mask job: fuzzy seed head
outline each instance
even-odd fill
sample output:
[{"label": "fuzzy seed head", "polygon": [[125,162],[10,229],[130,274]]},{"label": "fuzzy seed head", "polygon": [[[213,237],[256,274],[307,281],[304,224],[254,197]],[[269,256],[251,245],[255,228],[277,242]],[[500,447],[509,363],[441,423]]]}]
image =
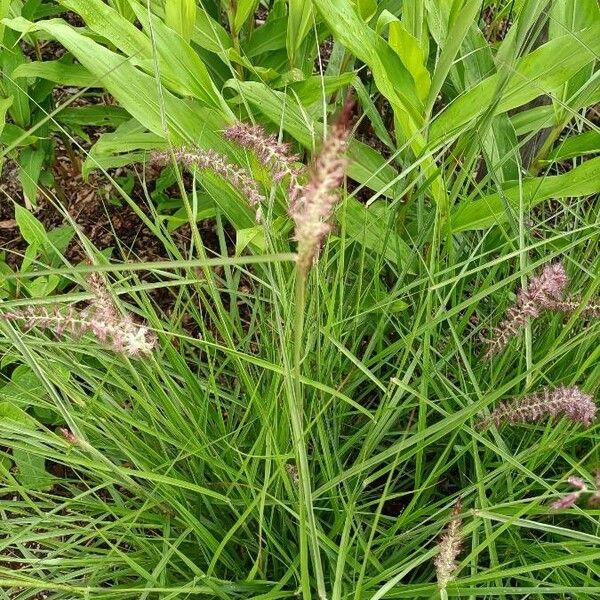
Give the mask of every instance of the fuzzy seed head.
[{"label": "fuzzy seed head", "polygon": [[[183,148],[174,151],[173,153],[178,163],[183,165],[190,169],[195,167],[204,171],[211,171],[226,181],[246,198],[251,207],[258,208],[265,198],[259,191],[257,182],[251,177],[248,171],[230,162],[226,156],[215,151],[196,148]],[[158,165],[164,165],[171,163],[171,154],[167,152],[155,152],[151,157],[151,164]]]},{"label": "fuzzy seed head", "polygon": [[278,182],[288,177],[288,190],[291,196],[296,192],[299,186],[298,179],[302,172],[302,168],[295,167],[300,156],[291,153],[289,144],[279,142],[275,135],[266,133],[262,127],[241,122],[237,122],[224,131],[224,136],[228,139],[253,152],[264,167],[270,171],[274,181]]},{"label": "fuzzy seed head", "polygon": [[114,303],[105,283],[99,275],[93,274],[88,280],[90,288],[94,295],[88,306],[79,312],[72,305],[65,309],[59,306],[49,308],[41,305],[32,305],[2,313],[0,319],[11,321],[22,321],[28,329],[35,327],[53,331],[59,338],[66,334],[78,338],[89,332],[113,351],[133,357],[139,357],[150,354],[156,346],[157,340],[153,333],[145,326],[138,324],[130,314],[121,314]]},{"label": "fuzzy seed head", "polygon": [[524,397],[518,400],[502,404],[493,411],[490,416],[481,422],[481,427],[486,427],[492,424],[499,425],[504,422],[514,424],[528,422],[537,422],[548,417],[556,418],[561,416],[587,427],[594,421],[596,414],[596,406],[591,396],[586,394],[576,387],[561,386],[553,390],[545,388],[538,392]]},{"label": "fuzzy seed head", "polygon": [[568,281],[566,272],[562,263],[558,262],[547,265],[540,274],[531,278],[525,288],[518,291],[516,304],[509,308],[503,321],[493,330],[491,338],[487,340],[488,348],[484,358],[489,359],[502,351],[513,337],[517,336],[527,324],[529,320],[537,318],[543,310],[551,308],[553,304],[559,301]]},{"label": "fuzzy seed head", "polygon": [[452,518],[448,524],[438,544],[438,552],[434,560],[439,590],[445,589],[450,581],[454,578],[457,565],[457,559],[462,549],[463,541],[460,514],[462,507],[460,500],[453,506]]},{"label": "fuzzy seed head", "polygon": [[562,497],[554,501],[550,505],[551,510],[562,510],[566,509],[571,508],[576,504],[580,496],[580,492],[573,492]]},{"label": "fuzzy seed head", "polygon": [[587,486],[582,478],[575,476],[570,476],[568,479],[568,483],[578,491],[567,494],[559,498],[550,504],[550,508],[554,510],[564,510],[573,507],[578,501],[581,495],[587,493]]},{"label": "fuzzy seed head", "polygon": [[345,155],[347,147],[347,132],[344,125],[337,124],[330,132],[320,152],[310,169],[310,178],[308,184],[298,193],[296,198],[290,205],[289,212],[295,223],[295,238],[298,243],[298,256],[297,263],[300,271],[307,273],[319,251],[321,244],[331,229],[328,221],[339,198],[337,191],[343,180],[347,163]]}]

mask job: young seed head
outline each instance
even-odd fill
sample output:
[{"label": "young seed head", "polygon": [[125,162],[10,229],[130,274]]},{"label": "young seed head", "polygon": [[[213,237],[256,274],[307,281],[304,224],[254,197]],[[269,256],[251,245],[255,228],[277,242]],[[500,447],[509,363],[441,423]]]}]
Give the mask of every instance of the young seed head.
[{"label": "young seed head", "polygon": [[224,130],[224,136],[228,139],[234,141],[243,147],[254,152],[260,162],[271,171],[272,176],[275,181],[279,181],[288,175],[295,184],[299,171],[294,164],[299,160],[299,156],[291,153],[289,144],[279,142],[275,135],[266,133],[262,126],[238,122]]},{"label": "young seed head", "polygon": [[460,514],[462,507],[460,500],[458,500],[453,507],[452,518],[448,524],[438,544],[438,551],[434,563],[436,571],[438,586],[440,590],[446,589],[449,582],[454,578],[457,565],[456,561],[461,551],[463,543]]},{"label": "young seed head", "polygon": [[331,129],[319,153],[310,168],[309,183],[295,195],[295,199],[290,203],[289,212],[295,223],[295,238],[298,242],[297,263],[301,272],[306,273],[317,255],[321,245],[331,228],[328,221],[339,198],[337,188],[342,184],[348,160],[345,155],[347,149],[348,135],[347,127],[351,106],[345,106],[340,119]]},{"label": "young seed head", "polygon": [[145,326],[137,324],[130,314],[122,315],[117,309],[101,277],[94,273],[89,279],[89,284],[94,295],[89,304],[83,311],[76,311],[72,305],[65,310],[58,306],[49,309],[45,306],[31,305],[0,314],[0,319],[23,321],[28,328],[35,327],[52,330],[58,337],[68,333],[77,338],[89,332],[114,351],[133,357],[137,357],[148,354],[155,348],[157,341],[153,333]]},{"label": "young seed head", "polygon": [[516,303],[508,309],[504,320],[493,330],[491,338],[487,340],[488,348],[484,358],[488,360],[495,355],[501,352],[508,344],[511,338],[515,337],[525,327],[529,320],[537,318],[544,309],[551,308],[552,304],[559,300],[568,282],[566,272],[561,262],[546,265],[540,275],[535,276],[530,279],[527,286],[518,292]]},{"label": "young seed head", "polygon": [[[178,163],[183,165],[190,169],[194,167],[206,171],[211,171],[226,181],[246,198],[251,207],[258,208],[265,197],[259,191],[257,182],[251,177],[248,171],[230,162],[226,156],[215,151],[196,148],[183,148],[174,151],[173,153]],[[165,151],[152,153],[150,163],[157,165],[164,165],[171,162],[171,154]]]},{"label": "young seed head", "polygon": [[518,400],[502,404],[493,411],[490,416],[483,420],[479,426],[486,427],[492,424],[499,425],[504,422],[513,424],[528,422],[538,422],[544,418],[561,416],[587,427],[594,421],[596,413],[596,406],[591,396],[586,394],[576,387],[562,386],[553,390],[545,388],[536,393],[528,395]]},{"label": "young seed head", "polygon": [[554,510],[562,510],[573,507],[577,502],[583,493],[587,492],[587,487],[584,481],[580,477],[572,476],[568,478],[568,483],[578,491],[569,493],[554,501],[550,504],[550,508]]}]

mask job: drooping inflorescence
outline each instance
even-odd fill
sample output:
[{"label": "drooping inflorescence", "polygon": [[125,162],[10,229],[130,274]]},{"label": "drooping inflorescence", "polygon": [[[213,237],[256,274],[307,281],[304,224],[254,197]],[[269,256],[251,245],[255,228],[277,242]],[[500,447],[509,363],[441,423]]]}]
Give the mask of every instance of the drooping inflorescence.
[{"label": "drooping inflorescence", "polygon": [[544,311],[553,311],[571,314],[580,309],[582,318],[600,318],[600,302],[589,302],[584,305],[580,297],[574,296],[563,298],[563,294],[568,284],[568,279],[565,268],[561,262],[548,264],[540,274],[531,278],[526,287],[518,291],[516,303],[507,310],[505,318],[492,332],[491,336],[487,341],[488,348],[484,358],[489,359],[503,350],[508,344],[511,338],[517,336],[526,325],[530,319],[535,319]]},{"label": "drooping inflorescence", "polygon": [[79,312],[72,306],[65,307],[55,306],[50,308],[40,305],[32,305],[0,313],[0,319],[11,321],[22,321],[28,329],[35,327],[51,330],[58,336],[69,334],[77,338],[89,332],[113,351],[134,357],[150,354],[156,345],[156,338],[147,326],[137,323],[130,314],[121,314],[116,307],[101,278],[93,273],[89,278],[89,286],[94,295],[87,307]]},{"label": "drooping inflorescence", "polygon": [[583,479],[572,475],[568,480],[569,484],[577,490],[568,494],[567,494],[552,502],[549,507],[554,510],[562,510],[573,507],[578,501],[581,495],[587,492],[587,487]]},{"label": "drooping inflorescence", "polygon": [[511,338],[517,335],[525,326],[530,318],[536,318],[545,307],[551,302],[559,299],[567,283],[566,271],[561,263],[553,263],[545,267],[541,274],[532,278],[526,287],[519,290],[515,305],[509,308],[504,319],[493,331],[491,338],[487,340],[488,348],[485,357],[488,359],[500,352],[506,347]]},{"label": "drooping inflorescence", "polygon": [[578,387],[570,387],[562,386],[555,389],[546,388],[517,400],[501,404],[486,418],[480,422],[480,427],[484,428],[493,424],[497,426],[503,423],[514,423],[536,422],[548,417],[563,417],[587,427],[594,421],[597,408],[591,395],[582,392]]},{"label": "drooping inflorescence", "polygon": [[304,165],[298,166],[299,156],[292,153],[288,143],[279,142],[274,134],[267,134],[261,126],[238,122],[224,130],[224,136],[228,139],[253,152],[264,167],[269,170],[274,181],[278,182],[288,177],[288,188],[289,200],[292,204],[300,188],[299,177],[304,170]]},{"label": "drooping inflorescence", "polygon": [[[195,168],[211,171],[228,182],[245,197],[251,207],[256,209],[258,220],[260,213],[260,208],[264,198],[260,191],[257,183],[245,169],[234,164],[224,155],[213,150],[206,150],[198,148],[181,148],[173,151],[173,155],[178,163],[183,165],[190,169]],[[161,165],[169,164],[173,158],[169,151],[159,151],[152,154],[150,164]]]}]

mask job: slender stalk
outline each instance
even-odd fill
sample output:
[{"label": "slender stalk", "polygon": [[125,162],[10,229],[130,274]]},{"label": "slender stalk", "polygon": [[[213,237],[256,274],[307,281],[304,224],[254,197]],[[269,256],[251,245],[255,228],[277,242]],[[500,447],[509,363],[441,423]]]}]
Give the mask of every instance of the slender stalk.
[{"label": "slender stalk", "polygon": [[306,297],[307,271],[299,266],[296,274],[293,336],[293,376],[294,380],[293,394],[289,396],[289,408],[293,439],[300,482],[299,489],[299,514],[301,581],[302,592],[305,600],[311,600],[309,561],[309,545],[312,553],[314,573],[317,585],[318,597],[323,600],[327,598],[318,541],[318,534],[312,501],[312,493],[310,473],[308,458],[304,436],[304,410],[303,391],[301,381],[301,361],[303,346],[303,339]]}]

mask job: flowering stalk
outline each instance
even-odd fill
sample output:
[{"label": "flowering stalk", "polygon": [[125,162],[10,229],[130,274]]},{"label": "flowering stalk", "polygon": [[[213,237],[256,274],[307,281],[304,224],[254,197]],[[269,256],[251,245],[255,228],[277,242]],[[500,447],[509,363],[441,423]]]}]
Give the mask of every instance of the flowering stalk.
[{"label": "flowering stalk", "polygon": [[518,400],[502,404],[480,423],[482,429],[493,424],[497,426],[504,422],[512,423],[536,422],[547,416],[554,417],[562,416],[574,422],[579,423],[587,427],[594,421],[596,413],[596,406],[591,396],[582,392],[579,388],[562,386],[552,390],[547,388]]},{"label": "flowering stalk", "polygon": [[[329,230],[328,219],[338,198],[335,191],[343,179],[346,160],[343,155],[347,144],[347,125],[349,120],[351,104],[347,103],[340,118],[325,141],[322,150],[312,165],[309,183],[295,195],[288,210],[296,225],[295,237],[298,242],[295,285],[294,320],[293,381],[287,396],[299,481],[300,566],[302,582],[309,581],[308,549],[310,545],[318,596],[322,599],[327,598],[319,545],[319,538],[312,500],[310,471],[304,434],[304,407],[301,362],[304,345],[304,322],[307,275],[323,239]],[[305,600],[311,600],[311,589],[306,582],[302,591]]]},{"label": "flowering stalk", "polygon": [[349,109],[345,108],[342,114],[342,118],[334,125],[310,170],[310,178],[308,184],[299,191],[294,201],[290,204],[289,212],[295,223],[295,238],[298,243],[298,267],[300,272],[306,274],[318,252],[323,240],[331,229],[328,221],[339,198],[337,189],[342,182],[347,164],[345,154],[347,147],[347,123],[349,116]]},{"label": "flowering stalk", "polygon": [[505,319],[494,330],[491,338],[487,340],[488,348],[484,358],[488,359],[502,351],[507,345],[512,337],[516,336],[526,325],[530,318],[537,318],[542,310],[546,309],[554,302],[559,301],[563,291],[567,284],[567,276],[564,267],[561,263],[553,263],[545,267],[540,275],[531,278],[526,288],[522,289],[518,292],[516,304],[508,309]]},{"label": "flowering stalk", "polygon": [[67,333],[77,338],[89,332],[114,351],[133,357],[149,354],[156,345],[156,339],[146,326],[136,323],[130,314],[121,315],[118,311],[100,278],[94,274],[89,277],[89,284],[94,296],[88,307],[79,312],[71,305],[65,310],[58,306],[48,308],[44,306],[30,305],[24,308],[5,312],[0,315],[0,319],[11,321],[23,321],[27,328],[51,329],[58,337]]},{"label": "flowering stalk", "polygon": [[290,153],[290,144],[278,142],[275,134],[268,135],[261,126],[239,122],[225,129],[224,136],[228,139],[234,141],[243,147],[254,152],[261,164],[269,170],[276,183],[288,177],[288,190],[290,202],[293,203],[300,189],[300,185],[298,179],[304,168],[295,166],[300,157]]},{"label": "flowering stalk", "polygon": [[452,511],[452,517],[446,528],[438,544],[438,551],[434,562],[440,594],[443,599],[447,597],[446,590],[448,583],[454,578],[457,565],[456,559],[459,555],[462,548],[463,540],[461,529],[462,522],[460,518],[460,513],[463,508],[459,499],[455,504]]},{"label": "flowering stalk", "polygon": [[[226,156],[215,151],[196,148],[184,148],[172,151],[176,161],[190,169],[195,168],[211,171],[225,180],[245,197],[250,205],[257,210],[257,220],[260,220],[260,207],[264,197],[259,191],[257,182],[251,177],[248,171],[230,162]],[[151,164],[160,165],[168,164],[171,160],[171,155],[169,151],[154,152],[151,158]]]}]

